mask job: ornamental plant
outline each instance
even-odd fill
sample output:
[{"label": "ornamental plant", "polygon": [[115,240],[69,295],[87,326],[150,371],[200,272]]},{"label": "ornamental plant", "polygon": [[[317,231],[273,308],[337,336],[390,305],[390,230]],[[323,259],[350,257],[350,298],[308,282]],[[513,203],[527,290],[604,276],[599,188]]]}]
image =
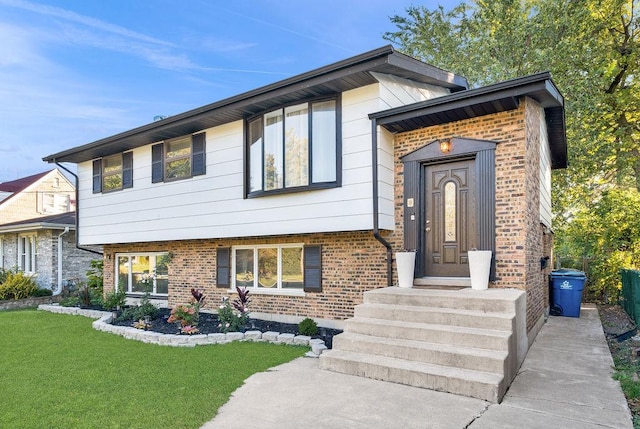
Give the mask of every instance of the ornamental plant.
[{"label": "ornamental plant", "polygon": [[230,332],[239,332],[244,329],[249,319],[249,307],[250,299],[248,298],[249,290],[245,288],[236,287],[238,297],[231,302],[228,297],[223,297],[218,312],[219,325],[218,326],[221,332],[225,333]]},{"label": "ornamental plant", "polygon": [[199,315],[201,307],[204,305],[205,297],[201,291],[195,289],[191,289],[192,299],[192,303],[185,305],[179,305],[172,310],[170,316],[167,321],[170,323],[178,323],[180,326],[180,331],[185,334],[193,334],[198,332],[197,326],[199,321]]}]

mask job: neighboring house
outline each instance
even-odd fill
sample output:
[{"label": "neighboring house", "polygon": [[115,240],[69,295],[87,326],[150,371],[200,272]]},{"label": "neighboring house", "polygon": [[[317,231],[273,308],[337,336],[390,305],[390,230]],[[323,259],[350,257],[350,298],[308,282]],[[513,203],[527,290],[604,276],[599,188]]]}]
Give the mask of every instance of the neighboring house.
[{"label": "neighboring house", "polygon": [[233,295],[236,286],[251,288],[251,311],[296,320],[309,316],[327,324],[352,317],[365,292],[390,286],[396,281],[392,252],[406,248],[417,250],[416,284],[457,285],[468,276],[466,252],[474,247],[493,250],[492,289],[515,288],[526,292],[526,312],[522,306],[517,341],[526,348],[536,335],[548,310],[547,268],[542,266],[552,249],[550,169],[566,167],[563,99],[546,73],[470,90],[465,79],[394,51],[388,46],[184,113],[43,158],[50,163],[78,163],[79,202],[78,211],[80,244],[104,246],[105,290],[122,287],[134,298],[151,282],[153,296],[166,299],[169,306],[189,301],[191,287],[205,290],[210,308],[216,308],[220,298]]},{"label": "neighboring house", "polygon": [[75,187],[58,169],[0,184],[0,262],[0,269],[17,269],[34,276],[39,287],[51,289],[56,292],[60,292],[64,282],[71,280],[84,280],[91,261],[101,257],[98,253],[99,247],[95,247],[92,252],[76,248],[75,234]]},{"label": "neighboring house", "polygon": [[57,168],[49,171],[7,182],[0,183],[0,224],[35,218],[41,216],[45,216],[75,211],[75,187]]}]

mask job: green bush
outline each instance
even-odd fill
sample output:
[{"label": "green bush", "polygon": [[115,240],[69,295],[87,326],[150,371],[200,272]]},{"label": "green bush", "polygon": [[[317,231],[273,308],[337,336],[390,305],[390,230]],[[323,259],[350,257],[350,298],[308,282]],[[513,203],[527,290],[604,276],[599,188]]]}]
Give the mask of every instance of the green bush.
[{"label": "green bush", "polygon": [[8,271],[3,274],[4,280],[0,286],[0,300],[22,299],[33,295],[33,294],[38,288],[38,287],[33,277],[27,275],[19,271]]},{"label": "green bush", "polygon": [[105,310],[112,311],[124,308],[126,301],[126,292],[122,289],[118,291],[111,291],[104,295],[103,301],[102,305]]},{"label": "green bush", "polygon": [[31,296],[35,297],[39,297],[52,296],[53,293],[52,290],[44,288],[37,288]]},{"label": "green bush", "polygon": [[60,303],[61,306],[68,307],[75,307],[79,306],[80,302],[80,299],[76,296],[68,296],[63,299]]},{"label": "green bush", "polygon": [[87,280],[87,286],[93,290],[98,290],[101,294],[103,290],[103,260],[92,260],[90,263],[90,269],[86,272]]},{"label": "green bush", "polygon": [[156,318],[159,311],[157,307],[151,303],[149,298],[149,294],[145,294],[141,300],[139,305],[130,307],[124,310],[122,314],[117,318],[120,320],[132,320],[136,321],[142,319],[147,316],[151,319]]},{"label": "green bush", "polygon": [[317,335],[318,331],[318,327],[316,322],[310,318],[306,318],[299,323],[298,330],[301,335],[312,336]]}]

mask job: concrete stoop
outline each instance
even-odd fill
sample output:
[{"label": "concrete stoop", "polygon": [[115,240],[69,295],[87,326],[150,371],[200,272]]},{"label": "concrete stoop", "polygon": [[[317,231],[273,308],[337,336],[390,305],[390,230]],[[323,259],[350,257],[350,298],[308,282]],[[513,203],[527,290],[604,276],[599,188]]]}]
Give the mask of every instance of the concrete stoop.
[{"label": "concrete stoop", "polygon": [[468,396],[494,402],[500,402],[524,358],[527,346],[525,312],[526,308],[525,293],[517,290],[493,289],[478,291],[469,289],[444,290],[385,288],[364,293],[364,303],[355,308],[354,317],[346,322],[344,332],[333,339],[333,349],[323,353],[320,358],[320,367],[327,370]]}]

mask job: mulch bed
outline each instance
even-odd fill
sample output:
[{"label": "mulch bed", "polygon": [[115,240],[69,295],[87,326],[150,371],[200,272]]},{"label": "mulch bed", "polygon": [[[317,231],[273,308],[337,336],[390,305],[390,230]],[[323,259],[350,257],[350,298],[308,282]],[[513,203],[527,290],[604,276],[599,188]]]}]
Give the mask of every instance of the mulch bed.
[{"label": "mulch bed", "polygon": [[[265,332],[269,331],[299,335],[297,324],[290,324],[251,318],[243,331],[258,331]],[[160,309],[157,317],[150,321],[151,327],[147,330],[165,334],[174,334],[185,335],[180,333],[180,327],[175,323],[167,323],[170,313],[170,309]],[[200,334],[220,333],[218,326],[219,322],[216,314],[206,313],[200,313],[198,328]],[[322,339],[328,348],[332,347],[332,337],[342,332],[341,330],[319,327],[319,334],[312,337]],[[111,323],[118,326],[127,326],[131,327],[135,321],[131,320],[116,320]]]}]

